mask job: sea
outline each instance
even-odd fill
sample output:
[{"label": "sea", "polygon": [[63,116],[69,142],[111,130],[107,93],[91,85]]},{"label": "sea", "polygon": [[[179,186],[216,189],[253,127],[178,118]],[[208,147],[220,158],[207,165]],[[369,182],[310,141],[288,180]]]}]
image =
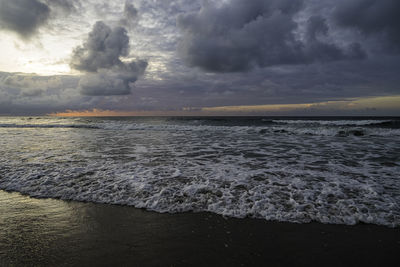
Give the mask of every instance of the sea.
[{"label": "sea", "polygon": [[45,116],[41,117],[0,117],[0,190],[16,192],[35,198],[52,198],[77,201],[125,205],[162,213],[209,212],[237,218],[255,218],[277,221],[301,223],[315,222],[351,225],[365,223],[396,227],[400,226],[400,117],[178,117],[86,117],[66,118]]}]

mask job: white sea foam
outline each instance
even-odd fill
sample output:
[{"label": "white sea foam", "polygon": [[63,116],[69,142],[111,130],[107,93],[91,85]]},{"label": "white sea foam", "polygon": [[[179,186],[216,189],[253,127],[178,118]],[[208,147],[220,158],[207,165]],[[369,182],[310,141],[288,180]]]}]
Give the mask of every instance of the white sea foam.
[{"label": "white sea foam", "polygon": [[[187,125],[148,122],[109,120],[89,122],[99,129],[74,129],[66,131],[60,128],[49,131],[45,129],[33,132],[24,128],[16,129],[10,132],[8,128],[0,128],[0,149],[0,188],[23,193],[36,197],[50,197],[71,200],[128,205],[161,212],[206,211],[240,218],[251,217],[282,221],[299,222],[319,221],[325,223],[354,224],[361,222],[400,227],[400,169],[399,158],[400,144],[398,137],[391,135],[373,135],[371,131],[396,129],[363,128],[365,135],[361,137],[349,135],[347,139],[336,135],[340,128],[322,127],[282,127]],[[78,120],[44,122],[50,124],[67,125],[84,123]],[[347,126],[347,130],[359,128]]]}]

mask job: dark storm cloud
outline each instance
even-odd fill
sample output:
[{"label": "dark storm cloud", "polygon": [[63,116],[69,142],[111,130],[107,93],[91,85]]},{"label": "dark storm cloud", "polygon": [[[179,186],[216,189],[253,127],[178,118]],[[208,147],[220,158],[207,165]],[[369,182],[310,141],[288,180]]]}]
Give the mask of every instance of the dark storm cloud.
[{"label": "dark storm cloud", "polygon": [[37,32],[41,27],[45,26],[52,17],[52,14],[61,11],[68,13],[75,11],[80,4],[80,0],[46,0],[42,1],[36,0],[0,0],[0,29],[12,31],[17,33],[24,39],[28,39],[37,33]]},{"label": "dark storm cloud", "polygon": [[364,35],[378,38],[386,41],[386,47],[393,51],[400,52],[400,1],[396,0],[355,0],[351,1],[339,1],[333,16],[339,25],[346,27],[350,27],[359,31]]},{"label": "dark storm cloud", "polygon": [[351,44],[344,49],[339,47],[335,44],[326,42],[319,40],[325,37],[328,37],[329,33],[329,28],[326,19],[320,16],[312,16],[307,20],[306,37],[305,42],[303,48],[306,56],[306,60],[311,61],[317,61],[326,62],[338,60],[351,59],[362,59],[366,57],[366,53],[364,52],[359,43],[355,42]]},{"label": "dark storm cloud", "polygon": [[247,71],[255,67],[265,67],[286,64],[306,64],[314,62],[364,58],[365,54],[359,44],[355,43],[345,46],[341,46],[329,40],[329,28],[324,18],[316,16],[309,18],[305,36],[302,40],[296,36],[299,26],[295,18],[305,5],[305,1],[297,0],[256,0],[252,1],[232,0],[219,6],[206,2],[200,11],[179,16],[177,23],[183,34],[178,50],[188,65],[199,67],[207,71],[216,72],[234,72]]},{"label": "dark storm cloud", "polygon": [[147,67],[147,62],[142,60],[136,61],[123,62],[120,58],[128,56],[129,52],[129,39],[126,29],[122,27],[111,28],[99,20],[93,27],[92,31],[89,33],[88,38],[83,45],[74,49],[70,64],[72,68],[88,73],[81,78],[79,85],[81,92],[85,95],[124,95],[130,93],[132,84],[136,81],[139,76],[142,75]]},{"label": "dark storm cloud", "polygon": [[28,38],[35,34],[41,26],[45,25],[50,15],[50,9],[48,5],[37,0],[0,0],[0,29],[3,29],[13,31],[17,33],[24,38]]}]

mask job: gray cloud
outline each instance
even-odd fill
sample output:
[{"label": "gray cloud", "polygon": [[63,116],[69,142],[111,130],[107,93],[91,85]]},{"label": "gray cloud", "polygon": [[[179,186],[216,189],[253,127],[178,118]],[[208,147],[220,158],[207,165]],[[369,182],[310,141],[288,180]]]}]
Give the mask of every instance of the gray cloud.
[{"label": "gray cloud", "polygon": [[360,45],[355,42],[348,47],[331,42],[329,36],[329,28],[324,18],[316,16],[308,19],[308,23],[304,39],[298,38],[295,33],[299,31],[299,27],[296,17],[305,5],[303,0],[257,0],[249,2],[238,0],[233,0],[218,6],[208,2],[204,4],[200,11],[179,16],[177,23],[183,34],[178,50],[183,58],[189,66],[195,66],[211,72],[230,72],[247,71],[255,67],[265,67],[286,64],[304,64],[321,61],[323,62],[347,59],[360,59],[366,57]]},{"label": "gray cloud", "polygon": [[[151,80],[141,80],[136,83],[134,98],[142,96],[151,96],[160,103],[155,107],[163,106],[176,107],[191,107],[268,104],[308,103],[312,102],[341,100],[346,98],[365,97],[370,97],[382,95],[398,95],[400,91],[399,85],[400,77],[396,74],[400,64],[399,57],[385,57],[380,59],[357,61],[336,61],[328,64],[322,63],[317,63],[305,65],[279,66],[260,69],[256,69],[250,72],[240,73],[208,74],[197,71],[189,72],[181,67],[163,75],[159,81]],[[136,101],[132,99],[131,105]]]},{"label": "gray cloud", "polygon": [[374,37],[380,39],[379,41],[385,40],[386,41],[384,49],[390,49],[391,51],[400,52],[400,1],[396,0],[359,0],[347,1],[343,0],[338,2],[334,14],[334,19],[340,26],[353,28],[365,35],[370,37]]},{"label": "gray cloud", "polygon": [[56,9],[60,9],[66,12],[73,12],[77,11],[77,9],[81,7],[81,3],[80,0],[45,0],[46,4],[52,8],[53,10]]},{"label": "gray cloud", "polygon": [[65,15],[77,11],[77,8],[80,7],[80,0],[0,0],[0,29],[11,31],[16,33],[26,40],[37,34],[39,29],[47,25],[52,18],[56,17],[59,12],[63,12]]},{"label": "gray cloud", "polygon": [[129,51],[129,38],[124,27],[117,27],[112,29],[103,22],[99,20],[93,27],[92,31],[89,33],[88,38],[83,45],[74,49],[71,61],[71,67],[78,70],[90,72],[95,72],[102,68],[109,68],[116,65],[124,65],[119,57],[124,57],[128,55]]},{"label": "gray cloud", "polygon": [[56,76],[51,76],[44,78],[40,76],[25,74],[27,75],[12,74],[14,75],[8,75],[1,79],[1,84],[10,88],[18,88],[25,92],[32,90],[36,92],[39,90],[45,90],[60,87],[62,83],[60,77]]},{"label": "gray cloud", "polygon": [[124,16],[120,21],[121,24],[127,27],[135,27],[137,24],[139,18],[138,15],[138,11],[134,5],[128,0],[126,0],[124,6],[124,12],[123,14]]},{"label": "gray cloud", "polygon": [[74,49],[70,64],[72,68],[88,73],[82,77],[79,83],[79,87],[83,95],[122,95],[130,93],[131,87],[140,75],[142,75],[147,67],[147,62],[142,60],[136,61],[122,61],[121,58],[129,55],[129,39],[126,29],[122,27],[111,28],[99,20],[93,27],[92,31],[89,33],[88,38],[83,45]]},{"label": "gray cloud", "polygon": [[36,114],[39,115],[49,113],[55,110],[64,110],[68,108],[81,108],[88,105],[88,100],[81,96],[75,89],[77,85],[78,81],[77,77],[69,76],[38,76],[33,74],[13,73],[0,72],[0,114],[5,115],[32,115]]},{"label": "gray cloud", "polygon": [[138,77],[143,74],[147,66],[147,62],[140,60],[136,62],[131,62],[126,64],[115,66],[110,69],[100,69],[95,73],[91,73],[86,75],[82,77],[79,83],[79,87],[81,90],[82,94],[87,95],[93,96],[102,95],[126,95],[131,93],[131,88]]},{"label": "gray cloud", "polygon": [[34,35],[40,27],[46,24],[49,18],[50,14],[50,9],[48,5],[37,0],[0,0],[0,29],[3,29],[13,31],[19,34],[23,38],[27,39]]},{"label": "gray cloud", "polygon": [[320,16],[314,15],[309,18],[307,22],[306,35],[304,46],[303,46],[307,61],[317,61],[326,62],[338,60],[351,59],[363,59],[367,57],[366,53],[358,42],[352,42],[349,46],[342,48],[333,43],[327,42],[323,39],[329,37],[329,28],[327,24],[327,20]]},{"label": "gray cloud", "polygon": [[133,4],[128,1],[126,1],[124,7],[124,13],[127,18],[134,19],[138,16],[138,11]]}]

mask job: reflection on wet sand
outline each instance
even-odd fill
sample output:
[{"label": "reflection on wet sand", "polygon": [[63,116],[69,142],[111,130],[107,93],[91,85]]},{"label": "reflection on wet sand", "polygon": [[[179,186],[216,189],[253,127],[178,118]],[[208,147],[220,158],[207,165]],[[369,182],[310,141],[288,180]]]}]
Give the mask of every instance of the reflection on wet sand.
[{"label": "reflection on wet sand", "polygon": [[33,264],[38,265],[44,263],[53,261],[57,254],[51,253],[59,248],[60,243],[66,246],[73,244],[65,243],[67,237],[78,235],[82,229],[79,225],[77,218],[79,219],[82,209],[76,210],[69,203],[50,199],[36,199],[23,196],[17,193],[8,193],[0,190],[0,248],[0,257],[12,265],[26,264],[27,265]]},{"label": "reflection on wet sand", "polygon": [[0,191],[0,266],[262,266],[266,265],[279,266],[384,266],[398,260],[398,252],[400,248],[400,232],[398,228],[393,229],[381,226],[360,224],[356,226],[336,225],[326,225],[317,223],[303,224],[268,222],[264,220],[227,218],[209,213],[195,213],[161,214],[142,210],[131,207],[66,201],[51,199],[34,199],[20,194]]}]

